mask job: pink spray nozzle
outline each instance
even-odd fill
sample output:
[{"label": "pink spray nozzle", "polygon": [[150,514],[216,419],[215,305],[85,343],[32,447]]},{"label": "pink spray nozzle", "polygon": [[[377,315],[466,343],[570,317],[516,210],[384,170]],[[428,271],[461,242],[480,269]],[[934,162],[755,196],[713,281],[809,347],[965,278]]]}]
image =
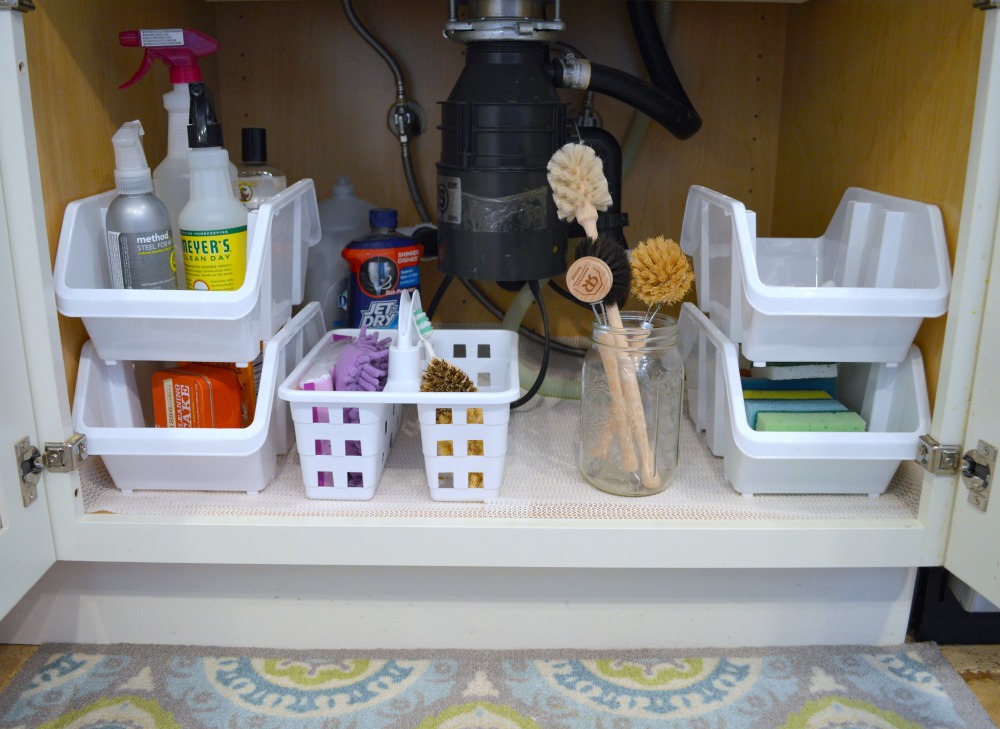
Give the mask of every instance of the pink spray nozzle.
[{"label": "pink spray nozzle", "polygon": [[190,83],[202,80],[197,58],[217,51],[219,45],[216,40],[201,32],[187,29],[155,29],[153,30],[134,30],[122,31],[119,35],[119,43],[124,47],[143,47],[145,51],[141,65],[131,79],[118,88],[123,89],[134,84],[144,76],[151,66],[154,58],[162,61],[170,68],[170,78],[172,83]]}]

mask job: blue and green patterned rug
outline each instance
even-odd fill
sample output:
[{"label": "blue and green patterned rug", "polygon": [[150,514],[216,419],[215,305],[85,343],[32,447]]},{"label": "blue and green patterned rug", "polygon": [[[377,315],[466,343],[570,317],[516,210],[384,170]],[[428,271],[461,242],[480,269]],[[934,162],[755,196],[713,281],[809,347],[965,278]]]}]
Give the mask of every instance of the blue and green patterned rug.
[{"label": "blue and green patterned rug", "polygon": [[289,651],[136,645],[45,645],[34,654],[0,696],[0,729],[558,729],[681,729],[983,729],[995,726],[967,687],[932,642],[885,647],[864,646],[721,650],[591,651]]}]

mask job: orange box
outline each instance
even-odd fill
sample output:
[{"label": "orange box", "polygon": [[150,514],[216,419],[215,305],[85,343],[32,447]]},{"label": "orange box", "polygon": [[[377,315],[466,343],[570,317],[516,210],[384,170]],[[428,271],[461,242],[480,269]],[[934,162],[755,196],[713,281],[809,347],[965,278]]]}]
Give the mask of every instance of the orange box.
[{"label": "orange box", "polygon": [[232,368],[196,363],[192,363],[155,372],[152,379],[154,422],[156,427],[197,428],[240,428],[243,423],[240,385],[237,375]]},{"label": "orange box", "polygon": [[[242,428],[250,425],[254,419],[256,404],[256,396],[263,364],[263,355],[261,354],[255,361],[243,367],[237,367],[234,363],[212,362],[204,364],[232,370],[236,373],[239,385],[242,410]],[[183,363],[179,367],[186,368],[189,363]]]}]

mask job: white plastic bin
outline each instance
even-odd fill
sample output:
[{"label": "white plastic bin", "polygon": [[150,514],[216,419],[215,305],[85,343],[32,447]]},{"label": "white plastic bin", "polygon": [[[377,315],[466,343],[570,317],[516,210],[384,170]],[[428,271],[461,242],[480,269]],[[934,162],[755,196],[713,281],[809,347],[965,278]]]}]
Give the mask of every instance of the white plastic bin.
[{"label": "white plastic bin", "polygon": [[685,362],[688,411],[698,431],[705,431],[706,442],[714,455],[724,457],[724,474],[735,490],[746,495],[772,493],[798,494],[821,493],[878,495],[885,491],[900,463],[917,457],[920,436],[929,431],[930,417],[923,362],[919,351],[914,345],[900,364],[874,363],[843,363],[838,365],[836,398],[865,419],[868,431],[843,433],[757,432],[747,422],[740,373],[740,360],[736,346],[692,303],[684,303],[679,317],[681,347]]},{"label": "white plastic bin", "polygon": [[[416,404],[421,432],[422,451],[431,499],[442,501],[488,501],[499,495],[506,455],[509,406],[519,395],[517,333],[501,330],[434,330],[430,340],[436,355],[463,369],[479,387],[477,393],[424,393],[417,391],[352,392],[299,390],[296,385],[322,349],[321,341],[278,388],[279,397],[288,400],[291,407],[307,496],[314,498],[337,499],[372,499],[386,462],[403,404]],[[360,424],[344,424],[342,410],[357,406]],[[346,455],[347,441],[357,441],[362,455]],[[314,408],[326,408],[328,423],[314,421]],[[337,330],[333,333],[357,336],[357,330]],[[390,379],[393,373],[394,359],[390,357]],[[427,363],[425,355],[419,363],[422,369]]]},{"label": "white plastic bin", "polygon": [[309,178],[298,181],[248,215],[248,256],[245,282],[237,291],[187,291],[126,290],[112,289],[104,230],[105,211],[116,193],[112,191],[71,203],[66,209],[54,270],[54,284],[58,311],[66,316],[82,318],[98,357],[109,362],[124,360],[228,361],[246,364],[258,355],[261,342],[270,339],[291,317],[292,307],[302,301],[308,248],[321,238],[314,184]]},{"label": "white plastic bin", "polygon": [[288,404],[276,398],[276,386],[323,335],[324,328],[320,306],[314,303],[308,305],[266,343],[254,421],[244,428],[157,428],[146,425],[152,422],[150,377],[168,362],[128,361],[104,362],[89,341],[82,351],[73,408],[73,429],[87,436],[88,453],[101,456],[116,486],[123,491],[148,490],[246,491],[253,494],[263,489],[276,472],[276,456],[291,448]]},{"label": "white plastic bin", "polygon": [[752,361],[902,362],[923,319],[946,313],[951,280],[950,265],[940,211],[934,206],[852,187],[845,193],[824,235],[818,238],[756,238],[755,214],[735,199],[697,185],[689,190],[682,229],[681,246],[694,260],[699,306],[732,342],[742,343],[742,353]]}]

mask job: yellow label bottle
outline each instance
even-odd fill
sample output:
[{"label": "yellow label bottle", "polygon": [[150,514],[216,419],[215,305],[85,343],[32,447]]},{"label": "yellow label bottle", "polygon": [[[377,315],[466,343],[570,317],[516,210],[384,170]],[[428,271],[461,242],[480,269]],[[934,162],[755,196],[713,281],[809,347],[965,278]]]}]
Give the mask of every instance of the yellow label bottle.
[{"label": "yellow label bottle", "polygon": [[223,148],[190,149],[189,158],[191,173],[191,197],[180,213],[179,223],[186,287],[190,290],[204,290],[219,291],[240,289],[245,279],[247,262],[247,210],[235,197],[229,175],[229,156]]},{"label": "yellow label bottle", "polygon": [[247,225],[241,227],[201,231],[180,230],[184,263],[186,286],[189,290],[237,290],[245,279],[246,269]]},{"label": "yellow label bottle", "polygon": [[190,83],[191,114],[188,129],[190,181],[190,197],[178,216],[186,285],[188,289],[218,291],[239,289],[244,283],[247,264],[247,210],[237,198],[231,181],[229,156],[222,144],[222,132],[206,95],[204,83]]}]

